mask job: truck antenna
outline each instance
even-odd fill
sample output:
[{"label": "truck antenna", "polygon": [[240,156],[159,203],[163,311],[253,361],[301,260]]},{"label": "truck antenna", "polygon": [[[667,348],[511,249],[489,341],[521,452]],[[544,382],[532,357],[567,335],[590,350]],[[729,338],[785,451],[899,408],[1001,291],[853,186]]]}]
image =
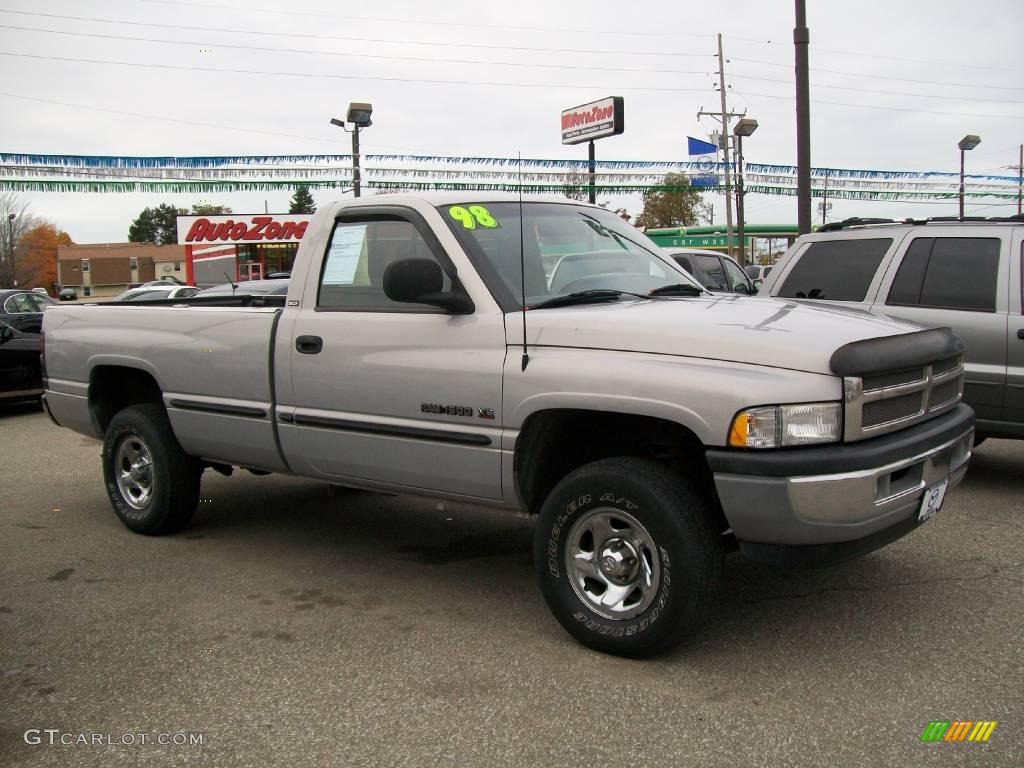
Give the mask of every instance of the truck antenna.
[{"label": "truck antenna", "polygon": [[523,351],[521,365],[521,370],[525,371],[529,361],[527,337],[526,315],[527,311],[526,296],[525,263],[524,228],[522,173],[521,150],[518,154],[518,171],[519,183],[518,187],[519,199],[520,252],[521,272],[522,312],[523,342]]}]

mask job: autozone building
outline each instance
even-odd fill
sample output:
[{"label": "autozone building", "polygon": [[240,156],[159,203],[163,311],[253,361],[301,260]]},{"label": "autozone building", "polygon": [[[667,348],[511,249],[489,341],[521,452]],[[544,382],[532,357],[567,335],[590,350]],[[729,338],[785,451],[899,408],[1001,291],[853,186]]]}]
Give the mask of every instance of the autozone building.
[{"label": "autozone building", "polygon": [[193,285],[204,287],[225,283],[229,278],[234,281],[261,279],[274,272],[290,272],[300,243],[313,214],[236,214],[220,216],[178,216],[177,221],[178,243],[185,247],[186,282]]}]

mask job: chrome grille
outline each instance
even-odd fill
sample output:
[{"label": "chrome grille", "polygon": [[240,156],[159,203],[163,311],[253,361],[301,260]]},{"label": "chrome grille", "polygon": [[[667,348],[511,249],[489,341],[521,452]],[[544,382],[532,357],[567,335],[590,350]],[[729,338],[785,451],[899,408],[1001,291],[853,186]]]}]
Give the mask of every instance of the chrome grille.
[{"label": "chrome grille", "polygon": [[844,438],[848,441],[860,440],[900,429],[925,420],[950,409],[961,400],[963,388],[963,357],[955,356],[925,366],[844,379],[845,403],[845,417]]},{"label": "chrome grille", "polygon": [[922,367],[864,377],[863,382],[863,387],[865,391],[871,391],[888,387],[915,382],[924,381],[927,375],[926,368]]},{"label": "chrome grille", "polygon": [[868,428],[916,416],[922,413],[923,392],[915,392],[890,399],[877,400],[865,403],[862,412],[862,428]]}]

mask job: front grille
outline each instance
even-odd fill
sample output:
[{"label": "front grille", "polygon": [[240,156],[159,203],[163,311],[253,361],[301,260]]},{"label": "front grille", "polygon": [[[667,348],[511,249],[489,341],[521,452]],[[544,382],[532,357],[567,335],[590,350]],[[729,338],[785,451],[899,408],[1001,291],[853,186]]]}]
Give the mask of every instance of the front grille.
[{"label": "front grille", "polygon": [[926,377],[927,373],[924,367],[916,368],[864,377],[863,382],[863,387],[865,391],[871,391],[914,382],[923,381]]},{"label": "front grille", "polygon": [[963,388],[963,369],[962,356],[953,356],[925,366],[871,374],[860,379],[849,376],[844,382],[846,406],[844,436],[847,441],[853,441],[891,432],[922,421],[950,409],[961,399]]},{"label": "front grille", "polygon": [[890,399],[873,401],[865,403],[862,412],[862,428],[869,428],[913,417],[919,415],[922,410],[922,392],[916,392]]},{"label": "front grille", "polygon": [[934,387],[931,393],[929,403],[929,409],[932,410],[957,400],[960,395],[960,381],[955,379]]}]

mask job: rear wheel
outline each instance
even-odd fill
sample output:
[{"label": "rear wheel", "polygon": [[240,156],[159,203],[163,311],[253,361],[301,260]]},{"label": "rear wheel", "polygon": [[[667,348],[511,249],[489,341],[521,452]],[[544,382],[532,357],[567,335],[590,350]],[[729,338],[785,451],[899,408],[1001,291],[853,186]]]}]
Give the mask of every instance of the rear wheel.
[{"label": "rear wheel", "polygon": [[187,525],[197,506],[202,467],[198,460],[185,454],[174,435],[164,409],[158,404],[143,404],[129,407],[117,413],[111,421],[105,436],[103,450],[103,466],[106,489],[116,514],[129,529],[147,535],[158,535],[175,532]]},{"label": "rear wheel", "polygon": [[535,534],[535,561],[542,591],[551,610],[566,630],[584,644],[601,652],[637,657],[651,655],[674,645],[697,627],[719,583],[723,556],[721,539],[713,525],[711,503],[688,482],[667,467],[650,460],[626,457],[597,461],[572,472],[553,489],[542,506]]}]

